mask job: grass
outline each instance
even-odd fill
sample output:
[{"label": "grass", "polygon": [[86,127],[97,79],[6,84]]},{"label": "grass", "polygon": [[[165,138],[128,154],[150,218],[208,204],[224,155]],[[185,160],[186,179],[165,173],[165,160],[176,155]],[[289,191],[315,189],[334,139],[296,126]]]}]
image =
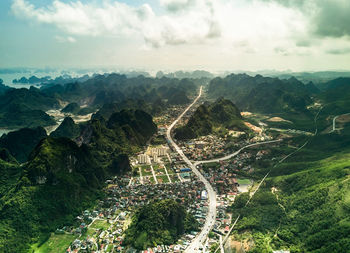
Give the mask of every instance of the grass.
[{"label": "grass", "polygon": [[154,166],[154,170],[156,174],[157,175],[166,174],[164,167],[158,167],[157,170]]},{"label": "grass", "polygon": [[155,183],[154,177],[149,177],[150,180],[152,184],[156,184]]},{"label": "grass", "polygon": [[159,175],[161,176],[157,176],[158,183],[168,183],[169,181],[167,176],[165,175]]},{"label": "grass", "polygon": [[144,176],[148,176],[152,175],[151,169],[149,165],[145,165],[141,166],[142,175]]},{"label": "grass", "polygon": [[242,185],[246,185],[251,184],[251,180],[249,179],[237,179],[238,184]]},{"label": "grass", "polygon": [[66,234],[56,234],[52,233],[49,239],[43,244],[38,248],[35,248],[35,246],[32,247],[35,253],[62,253],[66,252],[67,249],[70,245],[77,237],[76,235]]},{"label": "grass", "polygon": [[96,230],[100,229],[107,230],[110,226],[109,222],[108,224],[106,220],[95,220],[93,224],[90,224],[92,225],[88,228],[93,229],[98,229]]},{"label": "grass", "polygon": [[180,181],[177,175],[176,174],[173,174],[169,175],[173,183],[175,182],[179,182]]}]

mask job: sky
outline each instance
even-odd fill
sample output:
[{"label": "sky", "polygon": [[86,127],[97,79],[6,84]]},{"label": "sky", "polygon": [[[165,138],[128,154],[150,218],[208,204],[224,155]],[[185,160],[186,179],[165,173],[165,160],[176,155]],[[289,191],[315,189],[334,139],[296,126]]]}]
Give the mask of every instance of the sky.
[{"label": "sky", "polygon": [[350,0],[151,0],[147,1],[137,0],[53,0],[0,0],[0,67],[58,67],[65,68],[76,67],[80,68],[111,67],[118,69],[161,70],[191,70],[200,69],[214,71],[247,70],[251,71],[266,70],[316,71],[329,70],[350,70]]}]

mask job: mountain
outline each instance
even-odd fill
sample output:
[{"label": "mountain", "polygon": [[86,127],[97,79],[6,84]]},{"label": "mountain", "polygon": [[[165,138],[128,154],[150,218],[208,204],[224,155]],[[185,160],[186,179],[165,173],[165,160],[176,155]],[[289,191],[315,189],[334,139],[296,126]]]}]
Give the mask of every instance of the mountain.
[{"label": "mountain", "polygon": [[43,82],[47,82],[51,80],[52,80],[50,76],[46,76],[46,77],[39,78],[35,76],[31,76],[31,77],[27,79],[26,77],[22,77],[19,79],[15,79],[12,81],[14,84],[21,83],[38,84]]},{"label": "mountain", "polygon": [[29,89],[10,89],[6,91],[3,95],[0,95],[0,127],[16,128],[25,127],[30,127],[43,126],[54,125],[55,123],[54,119],[44,112],[44,111],[55,108],[59,108],[59,102],[54,98],[41,93],[40,90],[33,87]]},{"label": "mountain", "polygon": [[262,113],[279,113],[286,112],[291,113],[305,112],[307,111],[306,106],[312,102],[307,88],[304,84],[293,77],[286,80],[282,80],[277,78],[264,77],[258,74],[254,77],[244,74],[232,74],[222,78],[218,77],[211,80],[208,90],[209,96],[216,98],[222,96],[233,101],[237,106],[243,110]]},{"label": "mountain", "polygon": [[[156,132],[157,128],[149,114],[139,110],[123,110],[119,112],[114,112],[107,121],[103,119],[94,119],[82,125],[81,135],[74,141],[64,137],[59,138],[47,137],[41,140],[35,147],[30,154],[27,162],[19,166],[5,150],[0,152],[0,167],[0,183],[7,182],[0,187],[0,252],[28,252],[29,244],[44,241],[48,234],[58,227],[73,225],[75,217],[84,210],[95,205],[97,198],[101,198],[103,185],[107,177],[113,176],[130,170],[128,155],[140,150],[149,138]],[[66,118],[54,135],[66,135],[74,133],[77,128],[71,118]],[[30,133],[25,137],[30,139]]]},{"label": "mountain", "polygon": [[242,117],[238,108],[229,100],[221,98],[210,104],[203,104],[199,106],[191,117],[186,125],[181,127],[177,128],[174,133],[175,138],[180,140],[197,138],[197,137],[210,134],[219,129],[228,129],[242,131],[248,131],[248,129],[243,122]]},{"label": "mountain", "polygon": [[80,135],[81,129],[79,125],[75,124],[74,120],[70,117],[65,117],[64,119],[57,129],[50,134],[51,137],[64,137],[72,139],[74,139],[78,137]]},{"label": "mountain", "polygon": [[[92,107],[102,107],[103,104],[110,103],[120,103],[129,99],[132,99],[136,101],[140,100],[152,104],[160,99],[163,100],[169,100],[175,94],[179,92],[187,97],[195,94],[197,89],[198,83],[191,79],[173,79],[164,77],[160,79],[140,76],[129,78],[123,75],[113,73],[108,75],[97,75],[83,82],[74,82],[61,85],[46,86],[41,88],[42,93],[48,96],[55,97],[68,102],[76,102],[79,104],[85,104]],[[176,99],[172,102],[176,104]]]},{"label": "mountain", "polygon": [[80,106],[76,103],[70,103],[62,109],[61,108],[61,112],[66,113],[70,113],[75,114],[79,112],[80,108]]},{"label": "mountain", "polygon": [[158,71],[156,75],[157,78],[167,77],[170,78],[176,78],[180,79],[189,78],[199,79],[204,78],[212,78],[215,76],[211,73],[206,71],[200,70],[196,70],[192,72],[177,71],[172,73],[166,73],[166,74],[161,71]]},{"label": "mountain", "polygon": [[18,161],[22,163],[27,161],[28,157],[31,152],[38,144],[41,140],[47,137],[45,129],[41,127],[34,128],[25,128],[15,131],[10,132],[7,134],[3,134],[0,139],[0,147],[7,149],[14,158]]},{"label": "mountain", "polygon": [[336,88],[339,86],[349,85],[350,81],[350,77],[340,77],[338,78],[337,78],[330,80],[329,81],[318,84],[318,87],[322,90],[328,90]]},{"label": "mountain", "polygon": [[[252,177],[261,179],[266,173],[270,171],[268,176],[247,206],[246,202],[249,197],[249,193],[239,195],[231,208],[233,215],[233,221],[240,214],[240,219],[235,227],[236,231],[233,240],[239,241],[243,238],[249,238],[251,246],[248,252],[267,252],[284,249],[293,252],[349,252],[350,246],[350,203],[349,199],[350,193],[349,177],[350,173],[350,130],[349,126],[340,133],[324,134],[311,137],[306,145],[297,152],[291,146],[302,146],[306,138],[300,137],[288,141],[285,146],[272,149],[272,153],[261,161],[254,164],[254,172]],[[276,162],[289,153],[294,153],[282,163]],[[274,161],[278,153],[279,159]]]},{"label": "mountain", "polygon": [[0,80],[0,95],[4,94],[8,89],[9,89],[11,88],[3,84],[3,80],[1,78]]},{"label": "mountain", "polygon": [[2,252],[28,252],[28,245],[32,240],[36,241],[44,235],[60,226],[73,224],[74,218],[77,215],[83,210],[93,204],[99,193],[99,189],[104,179],[104,172],[93,160],[89,150],[85,145],[78,147],[73,141],[63,138],[46,138],[41,141],[31,154],[28,162],[24,167],[20,168],[10,164],[5,164],[0,162],[0,170],[4,170],[6,174],[1,176],[0,182],[5,176],[12,172],[13,177],[6,187],[7,191],[1,194],[0,209],[0,250]]},{"label": "mountain", "polygon": [[175,201],[170,199],[166,200],[163,200],[146,205],[142,207],[136,212],[132,218],[132,222],[126,232],[126,236],[124,242],[126,245],[130,245],[139,250],[146,249],[155,245],[170,245],[175,243],[183,233],[199,229],[198,228],[198,223],[193,216],[186,212],[183,206]]}]

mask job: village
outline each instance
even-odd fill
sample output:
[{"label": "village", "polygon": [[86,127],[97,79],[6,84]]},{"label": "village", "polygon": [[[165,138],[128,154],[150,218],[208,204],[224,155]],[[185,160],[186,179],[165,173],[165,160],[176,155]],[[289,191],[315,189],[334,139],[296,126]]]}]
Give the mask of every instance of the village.
[{"label": "village", "polygon": [[[208,194],[203,184],[181,158],[179,154],[172,149],[165,137],[167,127],[184,108],[180,106],[172,108],[163,116],[155,119],[158,125],[158,133],[149,144],[146,149],[129,158],[132,170],[122,176],[117,176],[106,181],[105,196],[93,210],[86,210],[76,218],[78,226],[74,227],[70,226],[57,229],[55,234],[73,234],[75,238],[65,252],[139,252],[123,244],[126,229],[131,222],[132,216],[137,209],[153,201],[172,198],[182,204],[197,220],[200,227],[204,224],[208,210]],[[250,173],[255,169],[250,165],[254,161],[259,159],[269,152],[265,150],[259,152],[251,150],[240,153],[232,159],[215,163],[202,164],[197,167],[201,173],[210,183],[216,191],[217,205],[217,216],[215,224],[206,244],[207,253],[212,245],[217,245],[220,237],[228,233],[232,219],[229,209],[237,194],[248,191],[253,182],[238,175]],[[251,139],[237,138],[243,133],[229,132],[236,138],[233,146],[227,146],[227,135],[223,138],[216,135],[205,136],[186,142],[178,142],[183,151],[192,161],[205,160],[221,157],[257,140],[266,140],[270,138],[259,129],[259,133]],[[180,238],[175,245],[157,245],[142,252],[183,252],[195,237],[199,231],[192,231]]]},{"label": "village", "polygon": [[[66,252],[135,252],[123,245],[124,233],[131,221],[132,214],[140,207],[149,203],[154,200],[171,199],[177,200],[185,206],[188,212],[192,213],[201,226],[204,222],[208,210],[207,193],[204,186],[191,171],[180,158],[178,154],[174,152],[166,144],[157,146],[149,146],[145,151],[131,158],[132,171],[122,177],[115,177],[106,181],[106,198],[100,201],[97,207],[93,210],[87,210],[77,217],[80,223],[79,227],[58,229],[56,233],[73,233],[78,235]],[[219,236],[224,235],[228,232],[231,222],[231,215],[228,208],[233,202],[237,194],[248,191],[253,182],[243,178],[238,178],[237,172],[241,171],[250,172],[254,169],[249,164],[254,160],[259,159],[269,151],[247,151],[238,155],[233,159],[210,164],[199,165],[199,169],[212,185],[217,193],[217,218],[213,230],[214,234],[208,241],[208,248],[218,242]],[[176,245],[160,245],[146,250],[143,252],[183,252],[199,231],[191,231],[191,233],[183,235]]]}]

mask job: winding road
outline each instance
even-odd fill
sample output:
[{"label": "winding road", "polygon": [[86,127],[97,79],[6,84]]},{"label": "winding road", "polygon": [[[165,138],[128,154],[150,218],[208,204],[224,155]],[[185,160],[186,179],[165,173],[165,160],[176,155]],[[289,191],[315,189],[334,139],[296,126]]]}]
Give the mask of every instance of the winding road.
[{"label": "winding road", "polygon": [[203,182],[208,193],[208,211],[205,223],[200,233],[198,233],[194,240],[192,240],[191,244],[186,248],[185,252],[191,253],[196,252],[201,252],[201,247],[202,249],[209,232],[215,223],[216,217],[216,194],[214,190],[210,184],[205,178],[197,169],[195,165],[186,157],[180,147],[173,140],[171,135],[171,131],[178,122],[197,101],[198,101],[202,94],[202,87],[200,87],[199,95],[196,98],[183,112],[167,129],[167,138],[169,142],[174,148],[181,157],[186,164],[190,167],[192,171],[199,179],[199,180]]},{"label": "winding road", "polygon": [[245,146],[233,153],[226,156],[210,160],[199,161],[191,162],[184,154],[180,147],[176,144],[171,135],[171,132],[173,128],[178,122],[188,111],[194,104],[198,101],[202,94],[202,86],[199,92],[199,94],[196,98],[168,128],[166,133],[169,144],[173,146],[176,151],[181,157],[186,164],[191,168],[193,173],[203,182],[208,193],[208,202],[209,200],[208,211],[205,223],[200,232],[186,249],[185,252],[191,253],[194,252],[200,252],[203,250],[203,246],[207,238],[209,232],[215,224],[216,218],[216,209],[217,203],[216,198],[216,194],[210,183],[206,179],[199,171],[196,166],[200,164],[216,162],[227,160],[239,154],[243,150],[250,147],[266,144],[273,143],[281,141],[282,140],[274,140],[262,142],[255,143]]}]

